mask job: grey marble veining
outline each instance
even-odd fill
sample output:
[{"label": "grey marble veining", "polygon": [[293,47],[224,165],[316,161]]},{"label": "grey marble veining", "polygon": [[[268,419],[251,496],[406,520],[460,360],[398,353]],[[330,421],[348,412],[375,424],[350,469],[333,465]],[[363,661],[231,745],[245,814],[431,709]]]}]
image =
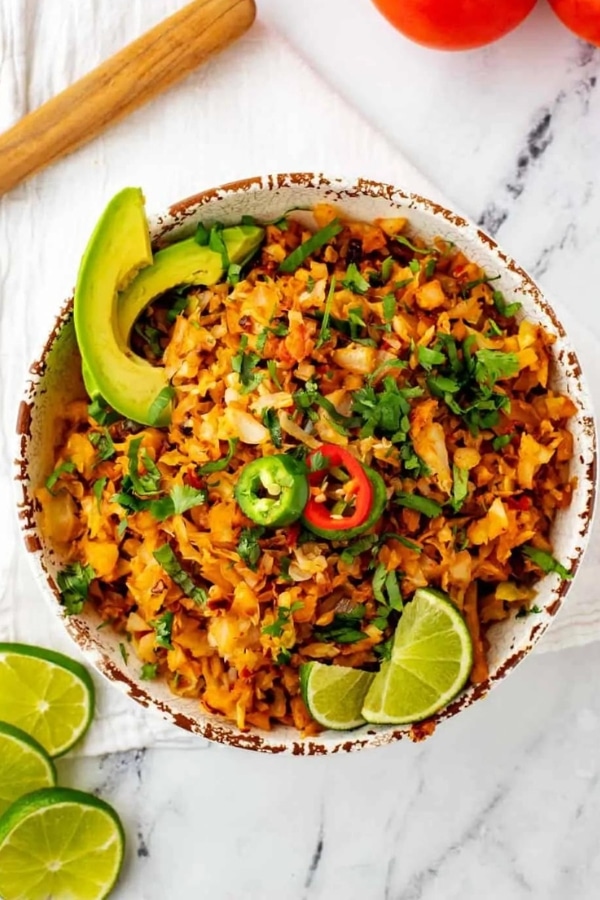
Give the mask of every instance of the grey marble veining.
[{"label": "grey marble veining", "polygon": [[600,651],[594,646],[528,660],[486,700],[442,727],[434,739],[417,746],[408,743],[350,756],[307,759],[271,757],[212,746],[186,751],[154,750],[59,762],[63,781],[95,790],[122,811],[129,839],[127,870],[114,900],[173,900],[194,896],[233,900],[452,900],[566,900],[571,896],[584,900],[597,898],[600,873],[598,838],[600,819]]}]

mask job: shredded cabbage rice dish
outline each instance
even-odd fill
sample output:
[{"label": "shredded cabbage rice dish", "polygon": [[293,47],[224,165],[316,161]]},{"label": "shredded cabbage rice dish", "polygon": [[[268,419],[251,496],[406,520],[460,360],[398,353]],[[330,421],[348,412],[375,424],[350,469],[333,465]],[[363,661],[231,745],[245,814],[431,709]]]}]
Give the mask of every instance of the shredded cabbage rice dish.
[{"label": "shredded cabbage rice dish", "polygon": [[[96,398],[72,401],[56,424],[54,469],[38,493],[42,532],[65,564],[57,579],[66,614],[79,614],[88,603],[121,635],[124,661],[139,678],[165,680],[173,692],[246,729],[291,725],[307,736],[320,732],[301,695],[299,669],[312,661],[376,672],[390,656],[394,630],[417,588],[443,590],[466,622],[473,646],[472,685],[487,681],[487,627],[509,616],[536,615],[536,584],[545,572],[571,575],[552,555],[551,528],[557,512],[568,507],[576,484],[571,475],[573,401],[550,389],[553,336],[521,315],[496,287],[494,277],[468,260],[458,247],[439,239],[426,246],[404,218],[360,222],[343,220],[332,206],[315,207],[315,233],[289,215],[267,226],[255,256],[243,265],[224,265],[223,279],[210,287],[180,285],[153,299],[135,323],[131,347],[154,366],[164,367],[172,413],[166,427],[136,423]],[[218,246],[219,227],[199,227],[198,241]]]}]

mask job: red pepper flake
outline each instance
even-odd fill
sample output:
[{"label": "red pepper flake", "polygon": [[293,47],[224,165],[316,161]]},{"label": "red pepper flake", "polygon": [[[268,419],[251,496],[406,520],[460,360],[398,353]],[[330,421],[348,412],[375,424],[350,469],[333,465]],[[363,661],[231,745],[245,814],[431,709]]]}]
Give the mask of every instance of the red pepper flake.
[{"label": "red pepper flake", "polygon": [[290,547],[296,547],[300,533],[301,527],[299,522],[295,522],[288,527],[286,534],[288,545]]},{"label": "red pepper flake", "polygon": [[508,498],[506,502],[509,509],[513,510],[522,511],[527,511],[531,509],[532,503],[530,497],[526,496],[516,497],[518,498],[512,497]]},{"label": "red pepper flake", "polygon": [[185,484],[193,488],[198,490],[203,487],[203,483],[197,473],[193,469],[188,471],[183,475],[183,480]]}]

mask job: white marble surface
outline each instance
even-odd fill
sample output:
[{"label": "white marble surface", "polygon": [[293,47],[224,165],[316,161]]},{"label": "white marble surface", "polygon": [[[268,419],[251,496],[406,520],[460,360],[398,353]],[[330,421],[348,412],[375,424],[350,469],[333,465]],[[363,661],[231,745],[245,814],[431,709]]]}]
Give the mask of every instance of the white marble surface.
[{"label": "white marble surface", "polygon": [[[98,791],[121,810],[131,842],[127,869],[115,897],[119,900],[178,900],[182,897],[209,896],[215,900],[456,900],[562,900],[570,896],[588,900],[598,897],[600,812],[600,649],[595,645],[529,659],[485,701],[443,727],[432,741],[420,746],[401,745],[350,757],[299,759],[259,756],[202,744],[191,750],[150,750],[60,763],[64,782]],[[442,190],[496,235],[592,331],[600,334],[600,305],[594,277],[600,228],[600,56],[563,30],[543,3],[519,31],[493,47],[463,55],[433,54],[407,43],[381,20],[366,0],[261,0],[261,17],[277,25],[326,78],[403,149]],[[297,109],[310,132],[310,109]]]}]

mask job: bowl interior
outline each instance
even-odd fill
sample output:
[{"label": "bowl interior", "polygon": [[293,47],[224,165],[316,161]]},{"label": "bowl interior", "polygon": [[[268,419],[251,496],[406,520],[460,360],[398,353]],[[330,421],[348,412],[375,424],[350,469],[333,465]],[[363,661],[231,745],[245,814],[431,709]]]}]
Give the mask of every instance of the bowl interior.
[{"label": "bowl interior", "polygon": [[[198,222],[233,224],[248,214],[260,221],[273,221],[292,210],[294,216],[310,222],[310,210],[316,203],[332,203],[344,217],[365,220],[394,216],[407,216],[411,229],[427,240],[437,236],[454,242],[489,274],[502,276],[497,283],[509,301],[517,299],[524,304],[520,314],[540,324],[556,337],[551,387],[570,396],[579,411],[572,421],[574,444],[572,473],[579,483],[571,507],[557,516],[552,535],[556,555],[565,565],[577,567],[584,551],[592,513],[595,478],[595,433],[591,406],[577,359],[558,320],[532,280],[485,235],[472,224],[429,201],[371,181],[351,183],[311,175],[290,175],[248,180],[201,194],[173,206],[167,213],[150,220],[153,239],[161,243],[180,239],[194,230]],[[33,378],[28,386],[20,420],[18,471],[21,522],[35,573],[57,616],[62,616],[53,579],[61,563],[40,534],[33,492],[43,484],[54,463],[54,422],[68,401],[85,395],[69,303],[61,315],[39,361],[32,368]],[[406,735],[418,737],[419,727],[365,727],[350,733],[327,732],[303,741],[294,729],[281,727],[269,733],[252,730],[242,734],[233,724],[205,714],[196,701],[175,697],[163,683],[139,681],[139,665],[133,660],[125,666],[119,650],[119,638],[108,629],[96,630],[99,620],[94,611],[62,620],[92,664],[143,705],[153,705],[180,726],[216,740],[243,747],[278,752],[286,750],[301,754],[334,752],[387,743]],[[539,583],[536,603],[543,611],[539,615],[507,619],[488,630],[490,679],[485,685],[469,688],[435,718],[448,718],[484,694],[526,655],[551,621],[570,584],[550,574]]]}]

